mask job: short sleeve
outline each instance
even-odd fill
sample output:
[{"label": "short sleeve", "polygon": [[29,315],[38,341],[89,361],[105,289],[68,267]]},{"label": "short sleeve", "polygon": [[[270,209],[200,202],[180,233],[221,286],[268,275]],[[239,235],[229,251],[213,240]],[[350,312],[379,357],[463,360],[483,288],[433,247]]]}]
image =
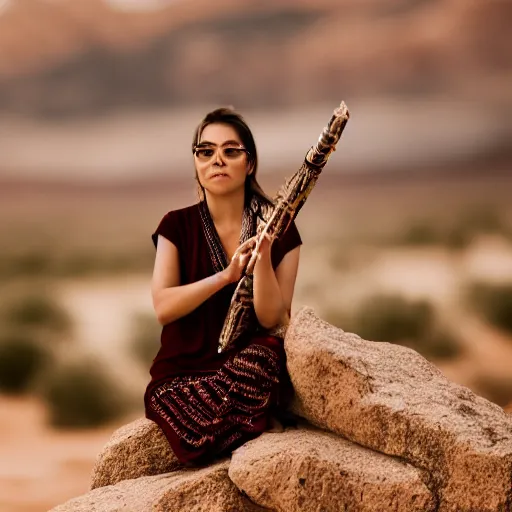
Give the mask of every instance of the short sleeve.
[{"label": "short sleeve", "polygon": [[180,223],[178,217],[177,211],[170,211],[163,217],[154,233],[151,236],[154,245],[157,249],[158,235],[161,235],[173,243],[177,247],[179,248],[181,244],[180,227]]},{"label": "short sleeve", "polygon": [[302,245],[302,240],[294,220],[288,228],[281,238],[277,240],[273,243],[271,256],[274,269],[276,269],[279,264],[287,253],[299,246]]}]

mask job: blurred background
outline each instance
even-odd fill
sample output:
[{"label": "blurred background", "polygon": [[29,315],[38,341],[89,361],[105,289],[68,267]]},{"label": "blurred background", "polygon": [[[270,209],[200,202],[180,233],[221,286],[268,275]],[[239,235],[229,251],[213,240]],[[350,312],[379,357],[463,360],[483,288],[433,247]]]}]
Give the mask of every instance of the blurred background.
[{"label": "blurred background", "polygon": [[259,181],[270,195],[295,172],[341,99],[347,103],[352,115],[341,141],[296,221],[304,241],[293,309],[311,305],[322,318],[365,339],[410,345],[434,363],[450,378],[502,406],[512,401],[512,24],[511,0],[217,0],[0,0],[0,511],[31,512],[45,510],[87,491],[93,462],[115,428],[143,414],[142,395],[149,378],[148,369],[159,345],[159,327],[153,315],[150,291],[154,252],[150,237],[165,212],[197,201],[190,148],[194,127],[208,110],[227,105],[237,108],[253,128],[260,155]]}]

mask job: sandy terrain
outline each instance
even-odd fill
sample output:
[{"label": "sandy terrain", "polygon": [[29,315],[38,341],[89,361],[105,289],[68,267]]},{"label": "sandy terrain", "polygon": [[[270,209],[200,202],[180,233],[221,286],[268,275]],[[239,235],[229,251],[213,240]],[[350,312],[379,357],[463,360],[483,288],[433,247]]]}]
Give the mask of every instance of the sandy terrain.
[{"label": "sandy terrain", "polygon": [[88,491],[89,477],[95,458],[114,430],[120,423],[85,432],[61,432],[46,427],[44,408],[35,399],[12,399],[0,395],[0,512],[43,512],[72,497]]},{"label": "sandy terrain", "polygon": [[[438,249],[418,251],[392,249],[382,253],[348,278],[340,275],[328,289],[324,288],[319,296],[313,295],[308,284],[319,279],[317,269],[326,268],[327,253],[305,251],[298,277],[294,311],[306,304],[314,307],[320,314],[327,303],[353,299],[358,294],[362,296],[378,289],[401,292],[416,297],[431,297],[449,315],[467,350],[463,357],[454,362],[438,364],[444,373],[454,381],[471,386],[477,377],[488,375],[507,378],[512,361],[512,344],[510,339],[457,308],[457,292],[460,280],[470,275],[494,279],[512,275],[512,247],[488,240],[488,244],[476,244],[470,251],[456,258]],[[57,432],[46,426],[43,406],[33,399],[11,399],[2,397],[0,404],[0,512],[39,512],[86,491],[95,458],[115,428],[123,422],[92,431],[80,432]],[[124,379],[134,393],[142,391],[148,374],[132,362],[125,349],[130,329],[130,315],[137,311],[151,311],[151,304],[146,275],[127,278],[67,282],[62,285],[59,292],[64,303],[71,305],[70,311],[77,323],[77,340],[84,348],[105,357],[117,357],[121,371],[130,373],[130,379]]]},{"label": "sandy terrain", "polygon": [[[349,278],[339,274],[330,287],[322,289],[320,296],[312,294],[310,284],[318,279],[318,269],[326,268],[327,254],[305,250],[298,277],[294,311],[306,304],[314,307],[320,314],[327,303],[346,300],[381,289],[400,291],[415,297],[423,296],[434,298],[456,327],[467,349],[466,355],[455,362],[438,364],[446,375],[453,380],[469,386],[480,376],[507,377],[512,363],[512,344],[507,337],[490,328],[477,319],[457,309],[456,300],[459,281],[469,275],[491,278],[512,276],[512,247],[495,242],[484,245],[477,244],[463,256],[456,258],[438,250],[388,250],[367,262]],[[45,409],[34,399],[11,399],[2,397],[0,404],[0,512],[33,512],[45,510],[87,490],[91,470],[96,456],[119,423],[96,430],[83,432],[57,432],[45,426]],[[77,323],[77,340],[84,348],[102,356],[117,357],[120,369],[131,374],[131,378],[125,381],[134,393],[142,391],[148,374],[133,363],[125,350],[130,330],[130,315],[137,311],[151,311],[148,277],[135,276],[130,278],[64,282],[59,289],[62,300],[71,305],[70,311]]]},{"label": "sandy terrain", "polygon": [[[465,205],[491,204],[510,218],[510,178],[487,179],[483,173],[472,181],[464,179],[425,179],[407,183],[376,180],[367,184],[347,183],[332,187],[325,181],[318,184],[297,222],[304,242],[293,308],[295,312],[303,305],[311,305],[321,315],[325,307],[354,301],[379,289],[394,290],[411,296],[432,298],[455,327],[467,349],[464,356],[456,361],[438,365],[450,379],[471,387],[481,376],[508,377],[512,359],[512,341],[460,307],[458,296],[461,283],[470,278],[479,277],[499,282],[512,277],[512,245],[500,238],[478,238],[465,252],[451,252],[442,248],[408,248],[367,246],[358,236],[397,234],[414,218],[429,217],[435,226],[454,220]],[[95,251],[106,257],[113,251],[147,248],[152,258],[149,234],[165,211],[189,204],[193,196],[165,186],[159,189],[134,186],[132,191],[55,189],[28,188],[17,193],[6,191],[0,204],[0,234],[10,242],[6,249],[25,248],[38,237],[49,237],[48,250]],[[125,421],[93,431],[56,432],[46,426],[44,409],[33,399],[10,399],[0,396],[0,512],[41,512],[87,491],[90,473],[97,455],[115,428]],[[149,259],[146,273],[135,275],[121,274],[117,277],[62,280],[55,282],[57,295],[70,312],[76,324],[76,343],[83,351],[116,358],[120,371],[131,378],[122,380],[135,395],[141,396],[148,377],[147,370],[135,365],[128,352],[132,315],[139,311],[151,312],[150,282],[151,264]],[[335,270],[332,266],[333,258],[340,260]]]}]

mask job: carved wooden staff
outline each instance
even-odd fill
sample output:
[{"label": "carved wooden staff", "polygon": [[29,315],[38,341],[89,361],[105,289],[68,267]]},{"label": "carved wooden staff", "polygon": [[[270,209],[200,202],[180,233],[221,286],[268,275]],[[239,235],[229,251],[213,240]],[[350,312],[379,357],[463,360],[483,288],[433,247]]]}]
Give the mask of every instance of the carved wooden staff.
[{"label": "carved wooden staff", "polygon": [[258,325],[253,302],[253,272],[262,240],[267,233],[272,240],[282,236],[290,224],[296,217],[316,183],[318,178],[330,155],[334,151],[349,118],[349,113],[345,103],[341,102],[340,106],[335,109],[329,122],[322,132],[316,145],[310,148],[301,167],[279,190],[274,199],[274,207],[266,207],[263,213],[267,223],[261,225],[258,231],[259,235],[250,259],[233,295],[219,340],[218,352],[224,352],[233,347],[237,339],[250,328]]}]

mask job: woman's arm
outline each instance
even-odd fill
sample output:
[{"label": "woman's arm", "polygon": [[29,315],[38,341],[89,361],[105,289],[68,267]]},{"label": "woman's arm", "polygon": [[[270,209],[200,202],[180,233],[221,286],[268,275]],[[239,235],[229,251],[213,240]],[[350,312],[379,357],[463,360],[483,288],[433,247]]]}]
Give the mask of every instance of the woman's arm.
[{"label": "woman's arm", "polygon": [[253,292],[255,312],[259,323],[265,328],[269,329],[280,323],[288,323],[299,261],[300,247],[297,247],[286,254],[275,271],[273,271],[270,254],[270,246],[261,252],[254,269],[254,277]]},{"label": "woman's arm", "polygon": [[190,313],[204,302],[211,296],[228,284],[225,272],[220,272],[196,282],[185,285],[180,285],[180,274],[178,250],[175,245],[164,237],[159,234],[152,283],[152,292],[153,304],[159,324],[164,325],[176,320]]}]

